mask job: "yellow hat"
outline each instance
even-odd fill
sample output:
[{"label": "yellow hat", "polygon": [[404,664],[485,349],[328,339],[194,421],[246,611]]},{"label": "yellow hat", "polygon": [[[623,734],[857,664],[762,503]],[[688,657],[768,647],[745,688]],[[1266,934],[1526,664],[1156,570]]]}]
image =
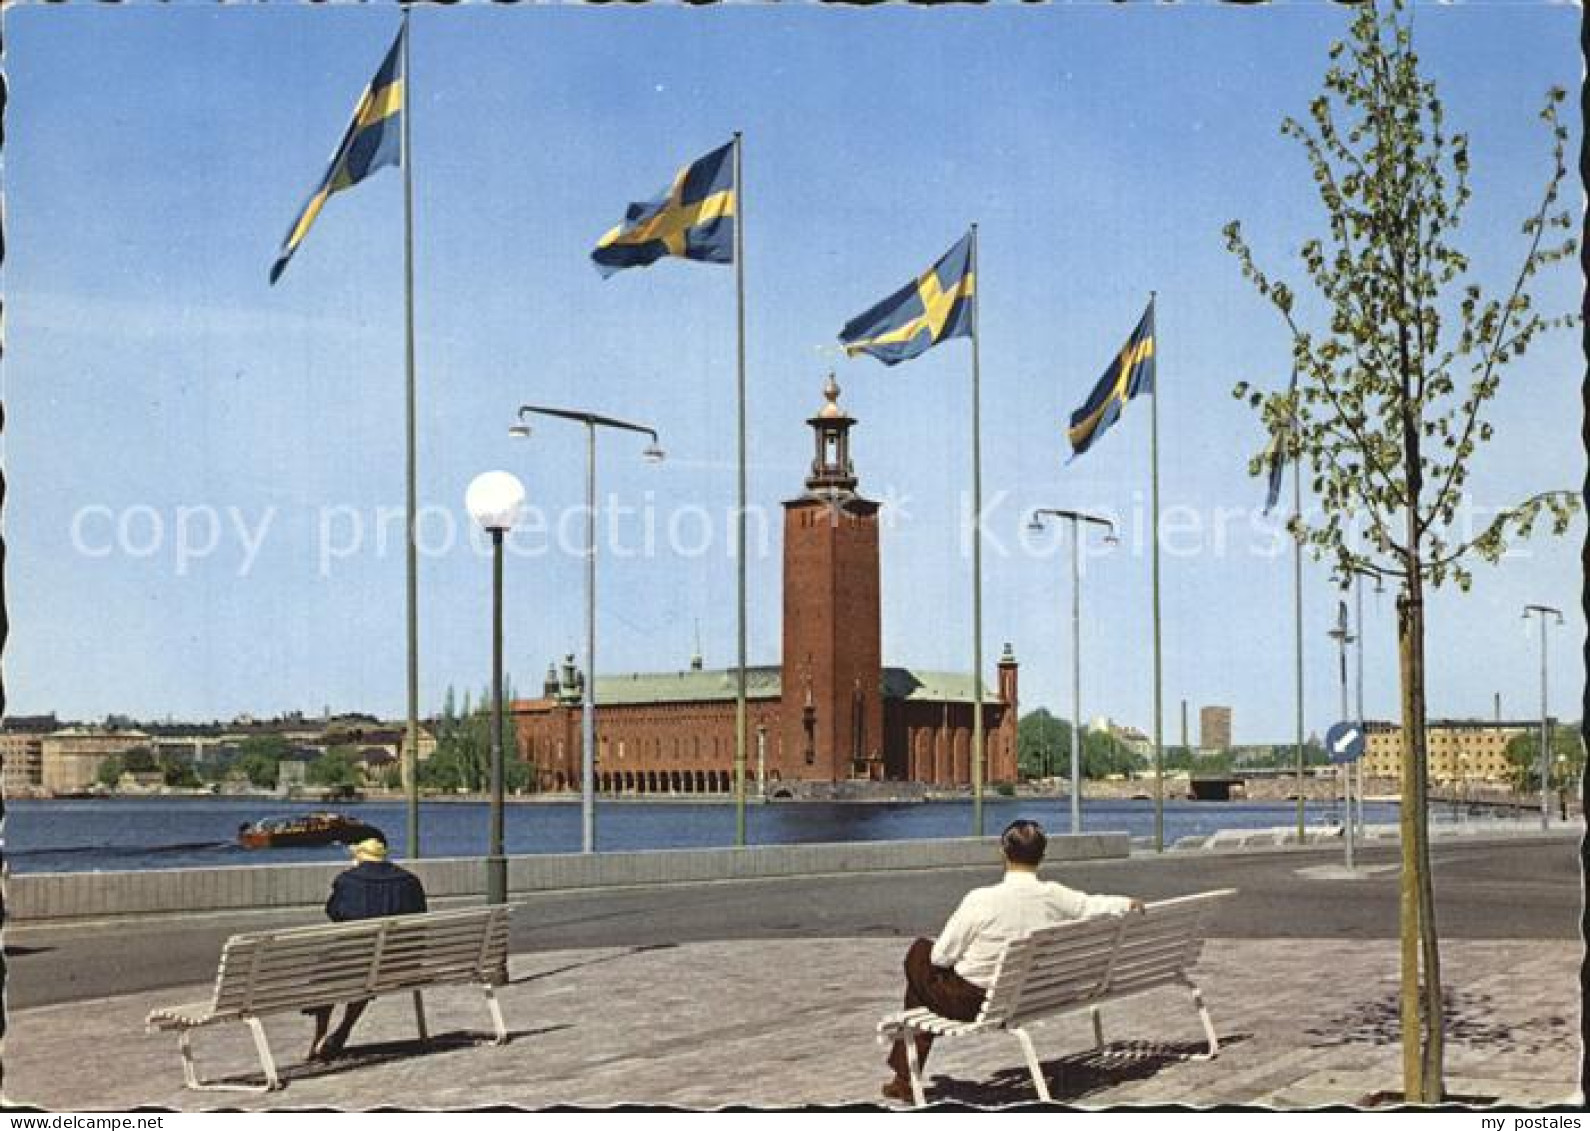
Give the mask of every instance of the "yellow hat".
[{"label": "yellow hat", "polygon": [[377,838],[370,838],[352,845],[353,856],[357,860],[379,862],[386,861],[388,852],[387,845],[381,840]]}]

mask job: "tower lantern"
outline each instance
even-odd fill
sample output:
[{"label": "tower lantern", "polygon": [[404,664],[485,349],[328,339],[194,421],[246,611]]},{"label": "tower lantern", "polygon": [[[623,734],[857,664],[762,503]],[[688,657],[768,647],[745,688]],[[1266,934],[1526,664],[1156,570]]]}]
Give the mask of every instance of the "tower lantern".
[{"label": "tower lantern", "polygon": [[823,391],[827,402],[807,423],[813,428],[816,448],[806,486],[811,492],[852,493],[858,484],[850,458],[848,432],[856,422],[837,404],[841,389],[830,372]]}]

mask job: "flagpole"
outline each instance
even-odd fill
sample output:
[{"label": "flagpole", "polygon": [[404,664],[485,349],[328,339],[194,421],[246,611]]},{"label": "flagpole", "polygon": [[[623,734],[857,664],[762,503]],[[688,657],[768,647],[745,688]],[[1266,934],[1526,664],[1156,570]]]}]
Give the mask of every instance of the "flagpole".
[{"label": "flagpole", "polygon": [[978,266],[978,226],[974,221],[970,228],[971,237],[969,263],[973,284],[971,329],[972,357],[973,569],[973,722],[971,779],[973,795],[973,836],[984,835],[983,795],[984,773],[983,680],[982,657],[982,563],[980,421],[980,358],[978,324],[982,282]]},{"label": "flagpole", "polygon": [[403,67],[402,140],[401,162],[404,178],[404,236],[406,383],[406,525],[407,715],[405,766],[407,781],[407,845],[410,858],[421,857],[418,803],[418,638],[417,603],[416,398],[412,216],[413,205],[410,133],[412,109],[408,6],[402,8]]},{"label": "flagpole", "polygon": [[[1297,788],[1297,832],[1299,845],[1305,843],[1305,793],[1304,786],[1305,764],[1304,737],[1304,662],[1302,588],[1302,544],[1295,529],[1293,535],[1294,609],[1295,647],[1295,729]],[[1290,453],[1294,469],[1294,522],[1301,527],[1301,454],[1298,449]],[[1290,423],[1294,441],[1298,426],[1294,384],[1294,402],[1290,409]]]},{"label": "flagpole", "polygon": [[743,133],[734,131],[734,174],[735,193],[734,256],[736,282],[736,300],[738,432],[738,504],[736,521],[737,561],[737,655],[735,767],[736,846],[744,846],[746,842],[747,694],[747,576],[746,553],[747,461],[745,350],[744,247],[744,193],[742,171]]},{"label": "flagpole", "polygon": [[1161,620],[1160,601],[1158,444],[1157,439],[1157,409],[1160,393],[1160,384],[1157,359],[1159,352],[1157,320],[1154,316],[1157,292],[1150,291],[1150,324],[1153,328],[1153,348],[1156,356],[1154,389],[1151,401],[1151,495],[1152,599],[1154,686],[1153,740],[1155,784],[1154,795],[1154,839],[1156,852],[1162,852],[1164,847],[1163,822],[1162,690]]}]

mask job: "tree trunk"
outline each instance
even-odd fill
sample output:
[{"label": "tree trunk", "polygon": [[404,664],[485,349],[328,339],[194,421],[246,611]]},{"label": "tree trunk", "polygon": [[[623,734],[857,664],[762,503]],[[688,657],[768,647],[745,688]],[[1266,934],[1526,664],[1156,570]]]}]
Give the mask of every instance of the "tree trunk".
[{"label": "tree trunk", "polygon": [[1423,691],[1422,650],[1416,637],[1421,626],[1408,591],[1398,597],[1398,634],[1402,719],[1402,754],[1399,822],[1401,855],[1399,915],[1400,929],[1400,1010],[1404,1098],[1411,1103],[1424,1103],[1419,963],[1420,856],[1418,850],[1418,820],[1424,807],[1417,803],[1419,776],[1416,770],[1423,753]]},{"label": "tree trunk", "polygon": [[[1412,356],[1407,322],[1397,327],[1402,397],[1401,421],[1406,487],[1407,542],[1403,550],[1406,583],[1398,603],[1399,656],[1401,668],[1404,749],[1401,802],[1402,861],[1400,915],[1404,1096],[1410,1102],[1437,1103],[1443,1094],[1444,1021],[1428,837],[1428,775],[1425,680],[1420,502],[1423,474],[1419,404],[1425,392],[1422,377],[1415,396],[1414,377],[1420,372]],[[1424,965],[1423,1014],[1421,1027],[1419,969],[1421,953]],[[1397,257],[1399,277],[1406,278],[1406,261],[1400,252]]]},{"label": "tree trunk", "polygon": [[[1404,754],[1401,824],[1403,836],[1402,925],[1404,1062],[1405,1094],[1410,1102],[1439,1103],[1444,1096],[1444,1009],[1429,846],[1428,815],[1428,775],[1422,586],[1416,574],[1407,594],[1399,602],[1399,649],[1402,665]],[[1410,1072],[1418,1078],[1417,1094],[1407,1085]],[[1413,1016],[1411,1041],[1409,1017]],[[1422,994],[1419,969],[1422,964]]]}]

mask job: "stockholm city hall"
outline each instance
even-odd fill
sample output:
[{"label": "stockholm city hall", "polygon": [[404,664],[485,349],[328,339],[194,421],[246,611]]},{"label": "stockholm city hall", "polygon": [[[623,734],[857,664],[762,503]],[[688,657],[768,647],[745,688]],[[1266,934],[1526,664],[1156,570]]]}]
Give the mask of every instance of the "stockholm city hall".
[{"label": "stockholm city hall", "polygon": [[[856,422],[838,405],[840,390],[830,375],[822,408],[809,422],[816,447],[803,494],[784,503],[782,664],[747,667],[747,789],[773,796],[811,793],[853,782],[906,782],[950,788],[971,785],[973,678],[968,674],[883,666],[878,504],[861,496],[850,454],[850,431]],[[704,669],[698,655],[684,671],[604,675],[596,678],[596,789],[599,794],[723,794],[733,789],[737,669]],[[541,697],[511,704],[519,757],[532,764],[539,789],[553,791],[579,789],[583,677],[571,658],[548,670]],[[985,681],[983,715],[988,783],[1016,780],[1017,664],[1007,644],[992,683]]]}]

